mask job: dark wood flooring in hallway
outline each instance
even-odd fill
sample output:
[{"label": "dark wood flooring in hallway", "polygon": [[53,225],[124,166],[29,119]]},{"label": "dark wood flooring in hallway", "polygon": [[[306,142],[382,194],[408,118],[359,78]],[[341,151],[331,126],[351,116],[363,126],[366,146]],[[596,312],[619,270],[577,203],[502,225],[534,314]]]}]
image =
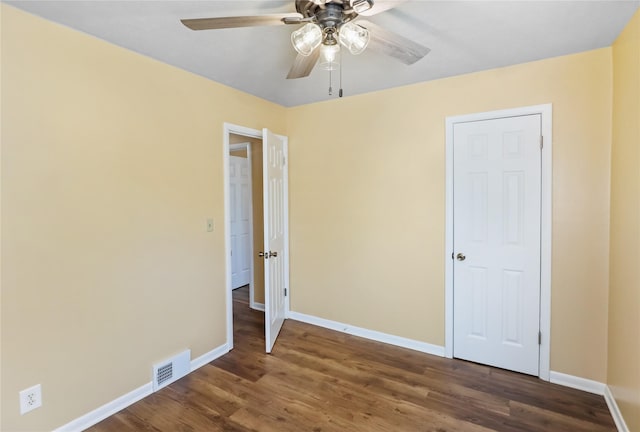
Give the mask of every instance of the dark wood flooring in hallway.
[{"label": "dark wood flooring in hallway", "polygon": [[533,377],[458,360],[445,359],[355,337],[290,320],[286,321],[272,354],[264,354],[264,314],[249,308],[247,287],[234,291],[234,348],[231,352],[174,383],[106,419],[89,430],[97,432],[156,431],[365,432],[391,431],[398,432],[502,431],[507,432],[541,431],[600,432],[617,430],[602,397],[552,384]]}]

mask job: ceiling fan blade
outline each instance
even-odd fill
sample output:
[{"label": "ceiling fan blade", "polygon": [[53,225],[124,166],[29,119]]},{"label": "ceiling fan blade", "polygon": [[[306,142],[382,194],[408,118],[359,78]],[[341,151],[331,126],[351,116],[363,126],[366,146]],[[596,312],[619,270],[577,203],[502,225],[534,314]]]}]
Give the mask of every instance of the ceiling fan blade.
[{"label": "ceiling fan blade", "polygon": [[297,24],[302,22],[302,15],[297,13],[292,13],[288,14],[279,14],[251,16],[219,17],[210,18],[182,19],[181,22],[187,27],[193,30],[201,30],[218,29],[260,26],[281,25],[288,24]]},{"label": "ceiling fan blade", "polygon": [[395,58],[408,65],[410,65],[421,59],[430,52],[430,49],[424,46],[383,28],[368,21],[358,20],[357,24],[370,30],[370,40],[367,49],[385,54]]},{"label": "ceiling fan blade", "polygon": [[320,47],[317,47],[309,56],[305,56],[298,54],[287,76],[287,79],[294,79],[301,78],[309,76],[314,67],[318,60],[320,53]]},{"label": "ceiling fan blade", "polygon": [[358,13],[359,15],[364,16],[372,16],[388,10],[400,6],[408,0],[374,0],[373,6],[368,10]]}]

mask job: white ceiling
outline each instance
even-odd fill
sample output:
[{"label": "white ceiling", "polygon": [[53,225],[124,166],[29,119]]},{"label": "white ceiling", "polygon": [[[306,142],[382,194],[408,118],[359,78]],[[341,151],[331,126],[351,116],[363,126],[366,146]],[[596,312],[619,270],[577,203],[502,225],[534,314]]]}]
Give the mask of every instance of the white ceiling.
[{"label": "white ceiling", "polygon": [[[640,5],[640,0],[540,1],[440,1],[410,0],[396,8],[367,19],[431,48],[432,52],[412,66],[407,66],[391,58],[367,51],[358,56],[343,53],[343,85],[345,97],[372,91],[610,46]],[[289,80],[285,78],[296,54],[290,43],[290,33],[299,26],[260,27],[201,31],[192,31],[182,25],[178,19],[224,16],[295,12],[294,1],[255,0],[213,1],[83,1],[55,0],[37,1],[6,1],[16,7],[205,77],[285,106],[294,106],[338,97],[335,90],[333,96],[328,95],[328,72],[317,67],[308,78]],[[334,90],[338,87],[334,73]]]}]

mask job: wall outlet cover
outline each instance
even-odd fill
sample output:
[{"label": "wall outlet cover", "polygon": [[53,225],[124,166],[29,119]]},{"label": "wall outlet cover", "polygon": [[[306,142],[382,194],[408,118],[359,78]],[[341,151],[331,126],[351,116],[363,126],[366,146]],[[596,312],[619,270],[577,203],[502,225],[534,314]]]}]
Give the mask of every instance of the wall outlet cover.
[{"label": "wall outlet cover", "polygon": [[20,404],[20,414],[22,415],[42,406],[42,398],[41,385],[39,384],[26,389],[19,392]]}]

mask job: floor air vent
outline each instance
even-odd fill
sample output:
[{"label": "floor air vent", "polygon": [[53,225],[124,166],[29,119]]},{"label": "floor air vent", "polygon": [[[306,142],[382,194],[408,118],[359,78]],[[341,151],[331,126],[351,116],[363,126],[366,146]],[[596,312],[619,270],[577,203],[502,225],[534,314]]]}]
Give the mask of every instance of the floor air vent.
[{"label": "floor air vent", "polygon": [[158,388],[159,387],[163,386],[164,383],[171,380],[173,377],[173,363],[169,363],[165,365],[160,367],[159,367],[156,373],[156,379]]},{"label": "floor air vent", "polygon": [[153,390],[156,391],[166,386],[184,376],[190,372],[190,350],[187,350],[171,358],[157,364],[153,366]]}]

